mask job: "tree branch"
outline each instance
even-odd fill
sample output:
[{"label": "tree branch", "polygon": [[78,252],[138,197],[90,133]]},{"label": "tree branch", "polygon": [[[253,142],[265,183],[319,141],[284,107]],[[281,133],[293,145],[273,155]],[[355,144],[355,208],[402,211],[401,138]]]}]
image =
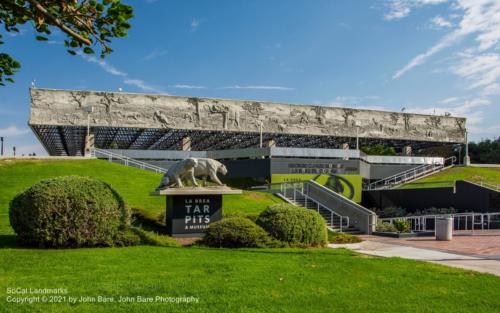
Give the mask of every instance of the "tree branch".
[{"label": "tree branch", "polygon": [[68,27],[56,17],[52,16],[38,1],[34,0],[26,0],[30,3],[31,3],[34,8],[42,14],[49,19],[64,32],[83,44],[90,45],[92,44],[91,40],[85,38],[70,28]]}]

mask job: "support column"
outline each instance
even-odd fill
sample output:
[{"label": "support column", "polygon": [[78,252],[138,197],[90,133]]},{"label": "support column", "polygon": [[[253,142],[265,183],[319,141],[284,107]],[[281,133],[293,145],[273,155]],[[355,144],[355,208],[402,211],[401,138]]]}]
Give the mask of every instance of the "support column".
[{"label": "support column", "polygon": [[404,156],[411,156],[412,154],[412,147],[408,145],[409,146],[404,146],[403,148],[403,152],[402,150]]},{"label": "support column", "polygon": [[342,148],[344,151],[344,158],[342,159],[346,160],[349,160],[349,154],[348,156],[349,150],[349,143],[344,143],[342,144]]},{"label": "support column", "polygon": [[276,147],[276,141],[273,139],[269,139],[271,140],[266,141],[266,145],[264,146],[269,147]]},{"label": "support column", "polygon": [[191,151],[191,138],[189,137],[183,137],[181,143],[182,151]]},{"label": "support column", "polygon": [[89,134],[85,136],[85,141],[84,156],[86,157],[90,157],[91,155],[92,149],[94,148],[95,142],[94,134]]}]

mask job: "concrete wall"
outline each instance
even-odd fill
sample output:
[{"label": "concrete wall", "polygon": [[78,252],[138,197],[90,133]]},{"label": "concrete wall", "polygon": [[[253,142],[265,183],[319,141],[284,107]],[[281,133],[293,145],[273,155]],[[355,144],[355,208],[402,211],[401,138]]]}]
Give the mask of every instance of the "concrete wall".
[{"label": "concrete wall", "polygon": [[373,180],[374,179],[376,180],[385,178],[394,175],[421,165],[411,165],[391,164],[370,164],[369,168],[370,174],[369,173],[369,178]]},{"label": "concrete wall", "polygon": [[455,187],[407,189],[380,190],[372,191],[363,191],[362,204],[367,208],[376,207],[382,209],[389,207],[400,207],[405,209],[410,213],[419,210],[431,208],[448,208],[452,207],[459,212],[493,212],[500,211],[500,193],[474,184],[463,181],[457,181]]},{"label": "concrete wall", "polygon": [[270,170],[272,174],[350,174],[359,174],[359,160],[325,159],[314,159],[292,158],[272,158]]}]

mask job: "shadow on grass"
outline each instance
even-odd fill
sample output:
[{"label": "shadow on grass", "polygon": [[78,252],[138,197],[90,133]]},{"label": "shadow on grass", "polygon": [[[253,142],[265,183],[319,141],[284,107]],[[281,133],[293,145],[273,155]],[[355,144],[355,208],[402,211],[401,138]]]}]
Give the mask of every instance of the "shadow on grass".
[{"label": "shadow on grass", "polygon": [[143,230],[155,232],[159,234],[166,235],[166,225],[158,220],[146,215],[145,213],[139,210],[134,210],[132,217],[133,217],[132,225],[138,227],[142,228]]},{"label": "shadow on grass", "polygon": [[17,236],[15,235],[0,235],[0,249],[3,248],[19,248],[19,246],[17,242]]}]

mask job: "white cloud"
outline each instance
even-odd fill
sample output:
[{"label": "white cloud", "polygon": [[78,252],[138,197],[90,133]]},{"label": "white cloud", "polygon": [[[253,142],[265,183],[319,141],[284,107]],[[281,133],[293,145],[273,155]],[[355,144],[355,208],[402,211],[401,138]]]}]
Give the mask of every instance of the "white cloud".
[{"label": "white cloud", "polygon": [[251,86],[253,85],[248,86],[244,86],[234,85],[233,86],[229,86],[221,87],[221,89],[245,89],[264,90],[272,90],[289,91],[294,90],[294,88],[279,86],[267,86],[259,85]]},{"label": "white cloud", "polygon": [[401,19],[409,15],[412,10],[416,8],[422,7],[428,5],[435,5],[447,2],[449,0],[392,0],[385,3],[385,5],[388,10],[384,15],[385,20],[396,20]]},{"label": "white cloud", "polygon": [[441,28],[447,28],[452,27],[452,23],[443,17],[438,15],[431,20],[431,23],[435,26]]},{"label": "white cloud", "polygon": [[147,61],[152,60],[165,55],[168,53],[166,52],[168,51],[164,50],[155,49],[142,58],[143,61]]},{"label": "white cloud", "polygon": [[[500,41],[500,1],[496,0],[454,0],[452,8],[461,14],[461,19],[457,26],[427,51],[416,56],[408,63],[393,75],[393,79],[398,79],[412,69],[424,63],[431,57],[442,50],[455,44],[462,39],[471,35],[475,35],[475,40],[479,45],[466,50],[469,56],[461,61],[466,63],[461,66],[466,66],[471,63],[470,58],[483,57],[480,55],[490,49],[500,49],[498,44]],[[486,74],[490,75],[493,73],[489,72]],[[480,60],[472,62],[482,62]]]},{"label": "white cloud", "polygon": [[397,79],[399,78],[409,71],[415,67],[420,65],[424,63],[431,57],[435,54],[448,47],[452,45],[463,37],[460,33],[456,32],[452,32],[444,37],[444,38],[435,45],[429,49],[425,52],[416,56],[407,64],[402,68],[395,73],[392,78]]},{"label": "white cloud", "polygon": [[196,31],[199,26],[201,23],[201,21],[195,18],[193,18],[190,23],[190,29],[192,32]]},{"label": "white cloud", "polygon": [[444,104],[446,104],[456,102],[460,100],[462,98],[458,97],[450,97],[443,99],[439,101],[439,103]]},{"label": "white cloud", "polygon": [[125,79],[123,82],[128,85],[134,86],[137,87],[142,90],[148,92],[158,93],[163,94],[167,94],[166,92],[161,89],[150,85],[139,79]]},{"label": "white cloud", "polygon": [[185,89],[206,89],[206,87],[204,86],[191,85],[183,84],[177,84],[173,85],[169,85],[168,87],[172,88]]},{"label": "white cloud", "polygon": [[124,77],[128,75],[124,72],[117,69],[113,66],[107,63],[105,60],[96,58],[97,57],[87,55],[82,53],[78,54],[89,62],[97,64],[100,67],[105,71],[110,74],[115,76],[119,76]]},{"label": "white cloud", "polygon": [[473,125],[469,127],[468,128],[469,132],[475,134],[488,135],[492,135],[498,137],[498,135],[500,132],[500,125],[486,126],[487,127],[483,126]]},{"label": "white cloud", "polygon": [[78,54],[87,61],[96,64],[100,67],[106,72],[112,75],[120,77],[123,79],[123,83],[129,85],[134,86],[146,92],[152,92],[154,93],[169,94],[164,91],[154,86],[150,85],[144,81],[140,79],[128,77],[130,76],[125,72],[116,68],[104,60],[95,58],[97,57],[87,55],[82,53]]},{"label": "white cloud", "polygon": [[471,83],[467,88],[472,89],[482,87],[486,88],[486,93],[491,94],[496,92],[498,88],[498,81],[500,77],[500,54],[494,53],[489,53],[485,54],[474,55],[466,54],[461,54],[461,58],[458,64],[454,65],[452,68],[453,73],[461,77],[466,79]]},{"label": "white cloud", "polygon": [[10,137],[21,136],[25,134],[29,133],[30,130],[26,128],[25,129],[21,129],[14,125],[12,125],[6,128],[0,129],[0,136],[5,137]]},{"label": "white cloud", "polygon": [[439,101],[441,103],[446,103],[448,106],[442,105],[434,107],[408,107],[407,112],[426,114],[444,115],[448,113],[457,117],[467,117],[467,126],[472,126],[480,124],[484,118],[484,111],[481,110],[481,107],[488,106],[491,104],[491,100],[484,98],[477,98],[461,100],[459,97],[452,97]]}]

